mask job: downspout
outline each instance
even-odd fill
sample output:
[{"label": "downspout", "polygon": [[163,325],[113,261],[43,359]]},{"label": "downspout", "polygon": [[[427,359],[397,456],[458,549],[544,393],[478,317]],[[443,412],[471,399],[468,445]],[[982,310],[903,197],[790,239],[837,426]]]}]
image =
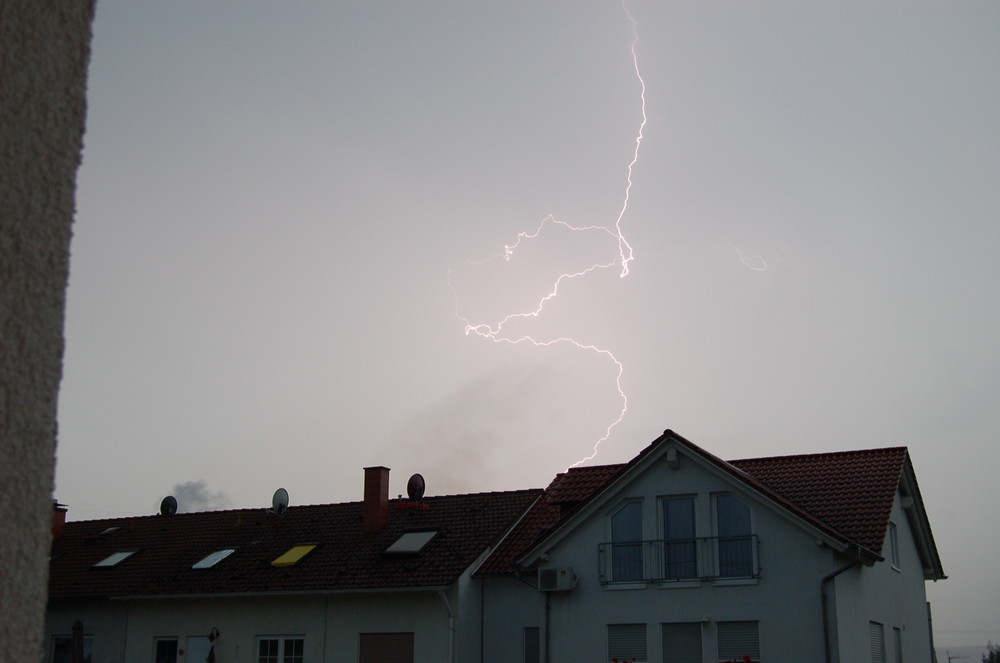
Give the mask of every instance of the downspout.
[{"label": "downspout", "polygon": [[448,647],[448,663],[454,663],[454,637],[455,627],[454,616],[445,592],[444,590],[439,590],[438,594],[446,608],[449,616],[448,627],[449,631],[448,638],[449,642]]},{"label": "downspout", "polygon": [[860,549],[856,549],[858,559],[838,569],[824,577],[821,581],[821,601],[825,659],[826,663],[835,663],[832,658],[830,635],[829,611],[827,605],[828,601],[827,584],[829,582],[841,574],[861,564],[860,553]]}]

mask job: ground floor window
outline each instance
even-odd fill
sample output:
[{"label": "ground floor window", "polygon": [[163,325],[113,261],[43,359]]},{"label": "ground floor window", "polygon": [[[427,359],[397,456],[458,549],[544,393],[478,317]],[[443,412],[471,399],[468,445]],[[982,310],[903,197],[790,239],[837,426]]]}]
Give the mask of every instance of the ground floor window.
[{"label": "ground floor window", "polygon": [[718,650],[718,660],[722,663],[736,662],[741,663],[759,663],[760,659],[759,634],[759,623],[754,621],[717,622]]},{"label": "ground floor window", "polygon": [[304,638],[297,636],[265,636],[257,638],[256,656],[255,663],[304,663]]},{"label": "ground floor window", "polygon": [[662,629],[663,663],[702,663],[702,627],[700,623],[665,623],[661,625]]},{"label": "ground floor window", "polygon": [[399,633],[361,633],[359,644],[359,663],[414,663],[414,632],[401,632]]},{"label": "ground floor window", "polygon": [[524,663],[540,663],[540,633],[538,627],[525,627],[523,630],[523,659]]},{"label": "ground floor window", "polygon": [[[58,635],[53,637],[51,663],[72,663],[73,659],[73,635]],[[82,637],[83,659],[83,663],[91,663],[92,659],[92,636],[84,636]]]},{"label": "ground floor window", "polygon": [[608,660],[612,662],[625,663],[647,663],[646,624],[612,624],[607,626],[608,636]]},{"label": "ground floor window", "polygon": [[869,622],[870,654],[872,663],[886,663],[885,638],[883,624],[875,622]]},{"label": "ground floor window", "polygon": [[156,638],[154,648],[154,663],[177,663],[178,659],[178,638]]}]

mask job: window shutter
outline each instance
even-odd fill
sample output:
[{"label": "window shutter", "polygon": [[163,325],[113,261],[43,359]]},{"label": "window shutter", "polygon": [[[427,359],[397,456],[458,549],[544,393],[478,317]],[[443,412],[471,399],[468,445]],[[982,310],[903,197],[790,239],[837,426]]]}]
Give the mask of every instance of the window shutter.
[{"label": "window shutter", "polygon": [[608,643],[609,659],[639,663],[647,663],[646,624],[616,624],[608,626]]},{"label": "window shutter", "polygon": [[884,638],[884,630],[882,624],[874,622],[869,622],[870,638],[870,654],[872,663],[886,663],[885,645]]},{"label": "window shutter", "polygon": [[662,627],[663,653],[663,663],[702,663],[702,656],[701,623],[664,623]]},{"label": "window shutter", "polygon": [[759,648],[759,634],[757,621],[740,621],[738,622],[719,622],[717,626],[718,636],[718,657],[720,661],[742,660],[744,656],[748,656],[754,661],[759,661],[760,657]]}]

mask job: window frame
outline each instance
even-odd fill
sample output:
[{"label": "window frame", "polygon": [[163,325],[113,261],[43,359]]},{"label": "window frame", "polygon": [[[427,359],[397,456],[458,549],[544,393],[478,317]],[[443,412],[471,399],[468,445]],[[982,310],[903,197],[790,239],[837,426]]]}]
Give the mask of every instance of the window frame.
[{"label": "window frame", "polygon": [[897,571],[901,570],[901,564],[900,562],[899,547],[898,528],[895,522],[890,521],[887,530],[887,537],[889,548],[889,557],[891,567]]},{"label": "window frame", "polygon": [[[254,663],[304,663],[305,657],[305,634],[284,634],[282,635],[261,635],[255,636],[255,643],[253,657]],[[273,657],[269,652],[266,656],[263,661],[260,648],[262,642],[277,642],[277,649]],[[301,645],[301,654],[288,653],[287,649],[288,643],[297,643]]]},{"label": "window frame", "polygon": [[[690,655],[692,663],[701,663],[704,659],[704,643],[703,624],[699,622],[663,622],[661,626],[661,646],[663,663],[679,663],[676,655],[681,654]],[[684,648],[693,647],[693,651],[685,652],[668,651],[668,631],[672,628],[682,633],[689,631],[682,637],[686,638],[692,633],[696,634],[697,643],[692,642],[684,643]],[[682,663],[687,663],[686,659],[682,659]]]},{"label": "window frame", "polygon": [[[153,655],[152,657],[153,663],[178,663],[178,660],[180,648],[179,644],[180,640],[178,636],[165,636],[161,637],[153,637]],[[160,656],[159,647],[160,643],[173,643],[173,656],[172,660],[162,660]]]},{"label": "window frame", "polygon": [[[734,620],[717,622],[716,627],[717,642],[716,647],[716,660],[720,663],[728,663],[732,661],[745,661],[748,656],[751,663],[760,663],[760,622],[756,620]],[[752,625],[753,629],[751,651],[740,653],[723,651],[724,645],[727,649],[737,647],[741,643],[723,643],[723,632],[726,628],[731,626],[735,629],[737,625],[748,626]],[[736,650],[736,652],[742,652],[742,648]]]},{"label": "window frame", "polygon": [[[699,580],[702,575],[702,562],[699,558],[698,529],[698,513],[697,494],[662,495],[659,499],[659,531],[662,544],[662,582],[679,582]],[[678,503],[683,501],[689,503],[691,528],[690,537],[668,537],[668,512],[667,505],[671,503]],[[671,561],[677,554],[684,554],[684,550],[691,558],[680,561]],[[693,566],[690,572],[679,571],[675,574],[671,571],[676,564],[686,570]]]},{"label": "window frame", "polygon": [[[646,583],[648,576],[646,565],[645,545],[643,535],[645,530],[644,515],[644,501],[641,497],[623,501],[607,515],[607,531],[610,544],[609,552],[608,569],[611,582],[620,583]],[[627,509],[637,508],[638,538],[624,538],[620,540],[616,538],[615,519]]]},{"label": "window frame", "polygon": [[[755,517],[753,505],[731,492],[720,492],[711,494],[712,520],[712,530],[714,541],[713,575],[715,580],[725,582],[735,580],[756,578],[759,573],[759,561],[755,533]],[[721,521],[719,509],[720,499],[733,501],[747,509],[747,532],[743,534],[722,534]],[[735,562],[725,562],[723,558],[729,556],[728,550],[732,549],[738,551],[744,547],[749,551],[749,556],[745,551],[741,551],[738,556],[749,558]],[[724,566],[730,564],[749,564],[749,573],[730,573],[728,568],[724,573]]]},{"label": "window frame", "polygon": [[[633,663],[648,663],[648,638],[647,625],[643,623],[606,624],[607,654],[607,660]],[[629,635],[626,631],[630,629],[637,631],[641,630],[641,638],[635,638],[633,633],[634,642],[628,643]],[[628,650],[630,645],[636,645],[640,647],[640,651],[633,652]],[[614,648],[627,650],[622,654],[617,654]],[[641,651],[642,656],[638,655]]]},{"label": "window frame", "polygon": [[[56,659],[57,649],[57,641],[64,640],[68,640],[70,648],[68,660],[64,663],[71,663],[72,659],[72,646],[73,634],[54,634],[51,638],[51,646],[48,659],[49,663],[63,663],[62,659]],[[93,659],[93,635],[83,634],[83,644],[84,652],[83,659],[84,663],[91,663]]]}]

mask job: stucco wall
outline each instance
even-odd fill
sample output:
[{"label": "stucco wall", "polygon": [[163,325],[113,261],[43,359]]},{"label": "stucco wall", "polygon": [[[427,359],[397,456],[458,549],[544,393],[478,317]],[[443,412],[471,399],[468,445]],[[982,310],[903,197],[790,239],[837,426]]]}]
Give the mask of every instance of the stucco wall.
[{"label": "stucco wall", "polygon": [[40,660],[51,524],[56,402],[61,373],[63,320],[76,175],[80,159],[85,113],[85,84],[95,0],[6,0],[0,4],[0,258],[0,459],[0,507],[5,521],[0,544],[0,661],[33,661]]}]

